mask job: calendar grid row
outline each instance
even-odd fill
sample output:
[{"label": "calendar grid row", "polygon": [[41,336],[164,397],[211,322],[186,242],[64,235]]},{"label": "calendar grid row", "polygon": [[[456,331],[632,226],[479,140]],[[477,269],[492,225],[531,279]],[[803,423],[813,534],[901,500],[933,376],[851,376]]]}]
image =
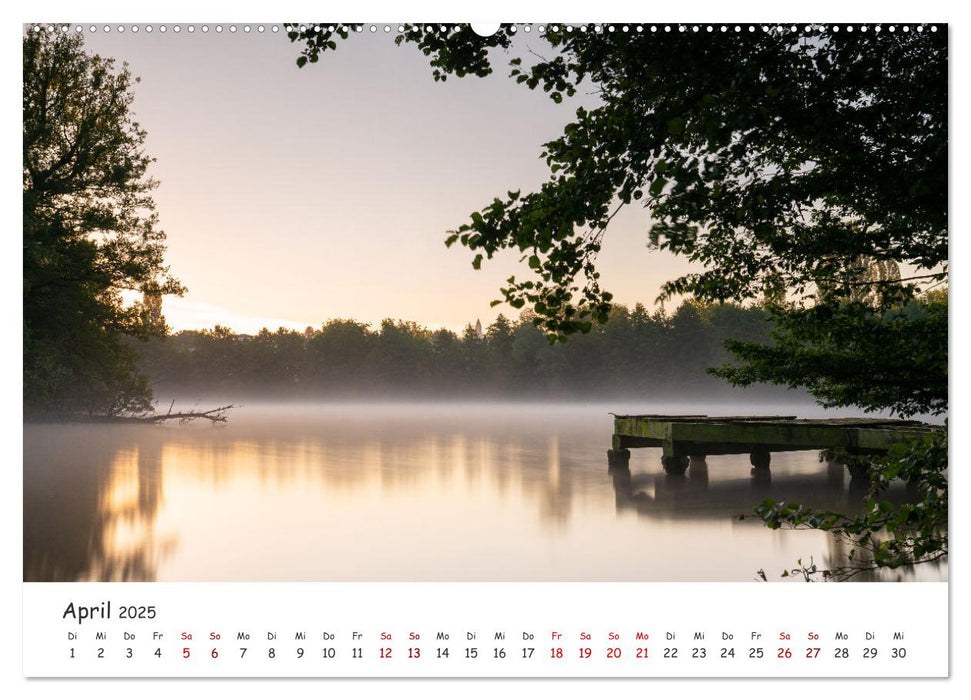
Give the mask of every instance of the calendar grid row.
[{"label": "calendar grid row", "polygon": [[[25,627],[25,675],[80,677],[802,677],[940,677],[948,674],[946,587],[823,587],[798,590],[806,605],[794,605],[793,588],[733,587],[736,606],[725,607],[719,597],[694,595],[715,587],[551,584],[542,589],[525,584],[302,585],[254,584],[220,588],[187,584],[164,584],[148,589],[100,584],[85,589],[83,599],[67,586],[28,587],[24,603],[36,623]],[[922,607],[902,607],[895,616],[860,614],[885,599],[909,591],[922,594]],[[637,612],[628,604],[646,593],[665,593],[674,605],[645,605]]]},{"label": "calendar grid row", "polygon": [[408,632],[401,635],[389,632],[317,633],[296,632],[288,635],[270,631],[261,634],[209,632],[201,635],[191,632],[169,633],[154,631],[150,633],[121,632],[121,640],[110,639],[107,632],[68,633],[67,658],[74,660],[169,661],[184,665],[270,665],[292,661],[306,665],[320,662],[320,669],[370,660],[387,665],[524,664],[558,666],[606,661],[607,665],[698,663],[752,663],[817,664],[824,659],[874,662],[881,658],[905,664],[909,654],[905,633],[898,631],[879,641],[873,632],[835,633],[828,639],[812,630],[801,635],[782,631],[768,637],[763,632],[709,634],[702,632],[629,633],[606,632],[598,641],[593,633],[531,632],[481,634],[473,631],[461,634]]}]

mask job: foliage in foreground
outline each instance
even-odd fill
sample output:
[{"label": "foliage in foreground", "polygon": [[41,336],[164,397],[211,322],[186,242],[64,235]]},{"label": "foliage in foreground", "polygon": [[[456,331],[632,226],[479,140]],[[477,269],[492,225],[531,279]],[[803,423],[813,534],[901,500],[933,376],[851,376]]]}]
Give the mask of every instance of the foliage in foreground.
[{"label": "foliage in foreground", "polygon": [[[814,562],[804,566],[801,559],[797,568],[784,572],[783,576],[798,574],[810,579],[817,574],[825,580],[847,580],[865,571],[884,568],[892,569],[940,560],[948,553],[948,503],[947,492],[948,436],[946,428],[894,446],[889,453],[874,460],[865,511],[853,516],[815,510],[801,505],[767,500],[755,510],[769,528],[808,528],[831,532],[851,545],[848,564],[830,569],[820,569]],[[905,480],[908,485],[908,502],[896,505],[884,497],[894,479]]]},{"label": "foliage in foreground", "polygon": [[[736,359],[714,373],[741,386],[764,382],[806,388],[824,405],[895,411],[898,415],[947,411],[947,305],[913,305],[922,293],[946,283],[948,263],[947,32],[931,26],[908,32],[849,32],[832,25],[755,27],[752,33],[673,31],[614,31],[600,25],[549,26],[523,49],[517,26],[504,24],[492,37],[479,37],[467,26],[407,25],[395,42],[414,45],[429,57],[434,79],[489,75],[503,51],[509,53],[510,78],[532,90],[542,89],[556,104],[569,104],[584,82],[596,90],[597,105],[573,105],[576,118],[542,149],[550,174],[539,189],[501,193],[448,235],[446,245],[460,244],[472,252],[475,269],[501,250],[518,250],[529,269],[529,279],[510,278],[500,294],[513,308],[530,308],[537,323],[553,341],[589,331],[610,312],[612,294],[601,287],[596,262],[611,220],[622,206],[644,206],[649,247],[678,253],[704,269],[668,281],[663,297],[685,294],[704,301],[763,299],[775,303],[773,343],[742,341],[730,345]],[[892,566],[947,550],[931,525],[946,525],[946,481],[931,487],[946,470],[946,442],[920,459],[891,458],[874,472],[873,511],[864,522],[791,506],[767,511],[768,525],[785,522],[839,532],[874,550],[874,565]],[[343,25],[292,25],[287,36],[303,46],[296,65],[314,63],[354,34]],[[905,473],[924,488],[921,508],[896,507],[878,499],[887,480]],[[891,541],[875,546],[873,526],[891,531]],[[927,524],[905,535],[912,523]]]},{"label": "foliage in foreground", "polygon": [[[538,326],[554,341],[587,331],[608,315],[613,296],[601,286],[596,261],[615,213],[622,207],[643,207],[647,246],[680,255],[702,268],[666,282],[662,297],[688,295],[704,302],[774,300],[779,328],[774,344],[737,346],[736,370],[721,373],[728,381],[773,383],[806,387],[826,403],[910,412],[939,409],[946,400],[946,374],[935,359],[896,387],[888,384],[855,400],[861,382],[848,374],[874,360],[866,343],[814,343],[811,359],[800,351],[812,339],[814,307],[844,337],[860,328],[864,305],[876,318],[947,279],[947,33],[932,26],[909,32],[848,32],[832,26],[754,27],[752,32],[636,31],[613,31],[597,25],[553,26],[527,36],[516,25],[502,25],[494,35],[480,38],[467,26],[405,25],[395,43],[414,46],[429,57],[434,79],[489,75],[505,62],[512,80],[553,100],[576,115],[559,136],[541,146],[549,177],[538,189],[500,193],[447,236],[446,243],[467,247],[476,268],[502,250],[517,250],[529,271],[524,279],[510,278],[501,297],[514,308],[530,309]],[[946,359],[946,335],[902,317],[886,327],[870,323],[881,335],[881,347],[899,359],[920,365],[925,350]],[[343,24],[292,25],[287,36],[302,47],[298,66],[316,63],[346,40],[362,41],[361,34]],[[935,373],[911,396],[925,369]],[[595,103],[577,97],[583,90],[597,95]]]}]

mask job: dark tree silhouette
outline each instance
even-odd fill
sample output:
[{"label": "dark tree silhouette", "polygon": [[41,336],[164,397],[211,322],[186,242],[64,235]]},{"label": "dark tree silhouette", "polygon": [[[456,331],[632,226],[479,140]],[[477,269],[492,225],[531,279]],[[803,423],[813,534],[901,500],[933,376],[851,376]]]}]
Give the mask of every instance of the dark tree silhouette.
[{"label": "dark tree silhouette", "polygon": [[[112,60],[85,53],[81,35],[31,30],[23,39],[23,105],[24,405],[27,413],[86,413],[117,414],[148,411],[152,396],[147,378],[136,370],[136,354],[127,339],[162,333],[165,329],[157,301],[161,294],[180,293],[182,289],[163,263],[164,234],[158,230],[151,192],[156,183],[146,175],[151,160],[143,151],[145,133],[131,115],[133,79],[126,68],[116,69]],[[120,294],[127,289],[141,293],[147,301],[125,307]]]},{"label": "dark tree silhouette", "polygon": [[[854,404],[904,413],[946,410],[947,331],[936,312],[912,320],[907,304],[926,287],[947,280],[947,27],[918,26],[847,31],[847,27],[757,27],[751,32],[638,31],[591,26],[553,27],[528,36],[528,48],[507,59],[511,78],[561,103],[582,88],[596,90],[600,106],[576,109],[574,120],[541,152],[549,166],[549,179],[534,193],[508,192],[494,199],[446,238],[475,252],[474,267],[504,248],[520,251],[533,274],[500,290],[509,305],[533,310],[536,322],[554,340],[589,330],[609,315],[612,296],[600,287],[595,261],[612,217],[622,206],[643,205],[650,246],[685,256],[705,269],[668,281],[663,298],[686,294],[704,301],[776,300],[777,327],[774,345],[735,344],[736,363],[719,374],[735,383],[768,382],[807,387],[826,405]],[[434,78],[489,75],[504,51],[527,39],[512,24],[481,38],[470,29],[409,24],[395,41],[414,45],[430,57]],[[356,34],[339,25],[294,25],[288,37],[303,46],[297,65],[312,63]],[[865,393],[846,370],[868,367],[885,377],[910,365],[921,365],[894,388]],[[874,357],[867,342],[844,345],[845,336],[857,331],[879,336],[884,350]],[[845,330],[831,340],[818,332],[820,315]],[[903,263],[906,273],[889,275]],[[811,359],[800,353],[811,343]]]},{"label": "dark tree silhouette", "polygon": [[[576,109],[574,120],[542,150],[550,177],[534,192],[511,191],[498,196],[447,236],[446,244],[459,243],[474,253],[473,266],[507,248],[521,252],[532,273],[527,280],[510,279],[501,296],[514,308],[528,307],[551,340],[591,331],[610,316],[612,294],[601,288],[595,260],[612,218],[622,206],[644,205],[649,244],[699,263],[704,270],[670,280],[663,286],[662,299],[686,294],[704,302],[762,300],[775,318],[772,341],[735,339],[727,344],[736,357],[714,373],[738,385],[766,382],[808,389],[824,405],[852,405],[904,414],[947,411],[947,304],[922,294],[946,283],[948,266],[947,27],[761,27],[740,34],[733,31],[694,32],[692,27],[662,27],[662,32],[586,25],[578,27],[549,26],[508,61],[513,79],[561,103],[588,83],[601,99],[598,107]],[[900,447],[875,473],[870,513],[844,528],[863,546],[872,533],[888,527],[894,544],[873,558],[882,567],[943,556],[948,546],[935,532],[947,523],[946,434],[927,445]],[[489,75],[501,51],[513,47],[518,27],[504,24],[492,37],[478,37],[471,27],[406,26],[397,43],[412,43],[429,56],[434,78]],[[342,26],[292,25],[288,38],[303,45],[297,66],[313,63],[352,34]],[[890,477],[906,474],[926,504],[923,514],[884,506],[877,500]],[[833,527],[841,521],[767,503],[766,523]],[[689,339],[690,353],[706,355],[691,308],[678,320]],[[912,536],[907,524],[917,517],[921,524]]]}]

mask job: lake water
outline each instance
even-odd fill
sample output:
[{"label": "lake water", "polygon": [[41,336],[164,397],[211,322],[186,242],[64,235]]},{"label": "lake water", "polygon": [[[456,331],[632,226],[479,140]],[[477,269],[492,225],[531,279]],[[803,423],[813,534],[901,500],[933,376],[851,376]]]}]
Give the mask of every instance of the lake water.
[{"label": "lake water", "polygon": [[[752,581],[761,568],[772,581],[800,558],[827,568],[843,562],[844,547],[823,532],[770,531],[751,515],[753,506],[768,497],[844,512],[857,508],[862,494],[843,471],[819,462],[815,452],[774,454],[769,482],[752,478],[747,455],[709,457],[706,468],[692,468],[684,478],[664,475],[658,449],[633,449],[629,473],[608,474],[606,455],[613,429],[608,411],[699,412],[700,406],[452,405],[448,404],[286,405],[234,408],[226,425],[203,424],[146,426],[37,424],[24,426],[24,579],[34,581]],[[945,580],[948,572],[944,564],[890,573],[889,580]],[[738,415],[739,407],[706,407],[701,413]],[[779,407],[746,407],[743,413],[778,413]],[[813,408],[787,411],[810,417]]]}]

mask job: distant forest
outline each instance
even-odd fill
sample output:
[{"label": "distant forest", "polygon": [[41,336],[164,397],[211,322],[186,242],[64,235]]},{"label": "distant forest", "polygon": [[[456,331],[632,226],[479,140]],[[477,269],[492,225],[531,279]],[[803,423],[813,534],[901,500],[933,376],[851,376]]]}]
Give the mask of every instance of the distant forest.
[{"label": "distant forest", "polygon": [[[685,302],[672,313],[650,312],[640,303],[632,309],[616,305],[606,323],[595,325],[589,333],[571,337],[568,342],[551,344],[526,312],[515,322],[501,316],[480,331],[469,324],[461,335],[446,329],[430,330],[412,322],[384,320],[377,329],[353,320],[337,319],[301,332],[285,329],[244,336],[220,326],[204,331],[185,331],[138,343],[142,370],[150,377],[157,396],[190,398],[206,396],[329,399],[385,397],[514,397],[547,399],[619,396],[737,395],[738,391],[705,371],[730,359],[722,344],[728,339],[768,342],[770,327],[769,315],[759,307]],[[762,386],[752,393],[781,395],[783,388]]]}]

